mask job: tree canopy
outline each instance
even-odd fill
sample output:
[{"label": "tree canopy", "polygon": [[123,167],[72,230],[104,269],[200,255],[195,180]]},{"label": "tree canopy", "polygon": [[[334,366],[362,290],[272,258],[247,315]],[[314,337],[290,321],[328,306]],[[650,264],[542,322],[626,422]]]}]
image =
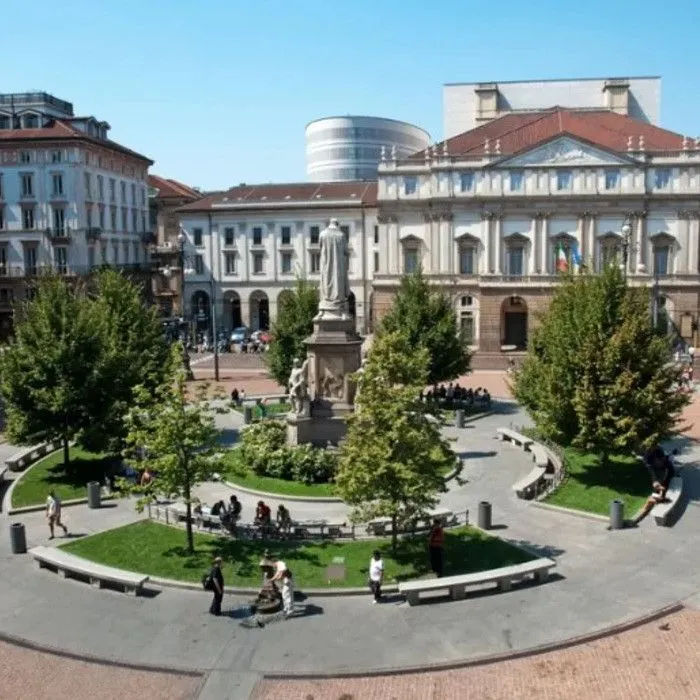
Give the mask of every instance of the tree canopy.
[{"label": "tree canopy", "polygon": [[426,407],[418,398],[427,381],[429,357],[427,349],[409,344],[405,336],[396,332],[385,332],[375,340],[363,369],[355,375],[358,385],[354,414],[349,417],[347,438],[342,446],[336,482],[337,493],[354,508],[353,517],[357,520],[381,516],[391,518],[393,525],[393,544],[395,548],[397,524],[406,522],[436,505],[439,493],[445,490],[443,473],[456,463],[456,457],[440,434],[438,427],[426,416]]},{"label": "tree canopy", "polygon": [[428,352],[428,369],[427,380],[430,385],[454,378],[468,371],[470,364],[470,355],[467,345],[467,341],[457,329],[457,319],[450,297],[442,291],[431,287],[420,270],[412,274],[403,276],[392,306],[380,325],[379,334],[397,332],[404,334],[410,346],[425,348]]},{"label": "tree canopy", "polygon": [[295,358],[303,359],[306,355],[306,348],[304,341],[313,332],[313,319],[318,311],[319,296],[317,288],[305,279],[297,279],[294,289],[279,296],[277,319],[271,328],[272,340],[269,350],[265,357],[270,374],[281,386],[286,386]]},{"label": "tree canopy", "polygon": [[523,366],[515,376],[513,387],[516,398],[528,408],[541,434],[557,442],[603,453],[626,449],[640,450],[655,444],[673,433],[688,397],[679,391],[680,367],[672,363],[669,338],[653,330],[647,289],[630,288],[618,267],[610,264],[600,275],[580,275],[569,277],[556,290],[551,304],[535,332]]}]

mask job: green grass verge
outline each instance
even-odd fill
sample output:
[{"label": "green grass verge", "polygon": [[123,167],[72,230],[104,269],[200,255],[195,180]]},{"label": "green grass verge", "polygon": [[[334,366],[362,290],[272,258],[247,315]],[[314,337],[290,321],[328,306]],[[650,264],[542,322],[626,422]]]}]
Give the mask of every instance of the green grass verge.
[{"label": "green grass verge", "polygon": [[546,498],[546,503],[608,516],[611,500],[618,499],[624,501],[626,517],[631,517],[641,508],[651,492],[651,485],[648,473],[641,463],[631,455],[611,455],[607,466],[602,466],[598,455],[579,451],[572,448],[566,448],[564,452],[566,463],[566,478],[553,494]]},{"label": "green grass verge", "polygon": [[238,448],[233,448],[226,456],[224,460],[227,468],[224,474],[227,481],[251,489],[283,495],[326,497],[334,497],[333,485],[328,483],[308,484],[289,480],[257,475],[240,462]]},{"label": "green grass verge", "polygon": [[63,450],[54,452],[31,465],[20,478],[12,493],[12,506],[16,508],[45,504],[49,490],[53,489],[62,501],[87,497],[86,484],[93,479],[102,483],[106,469],[112,458],[108,455],[89,452],[76,447],[70,447],[70,471],[66,472],[63,465]]},{"label": "green grass verge", "polygon": [[[226,585],[259,587],[260,583],[259,563],[265,549],[282,557],[294,574],[298,587],[329,587],[324,571],[335,557],[345,557],[346,579],[342,582],[334,582],[331,587],[358,587],[366,585],[369,561],[374,548],[382,550],[385,566],[385,581],[389,583],[426,575],[429,570],[425,536],[401,540],[395,556],[391,554],[389,540],[302,542],[275,542],[255,540],[240,540],[195,533],[195,555],[185,554],[186,535],[184,530],[148,521],[140,522],[64,544],[62,548],[86,559],[127,570],[188,582],[200,582],[202,574],[209,568],[213,557],[220,554],[224,560],[223,571]],[[468,526],[446,531],[445,544],[445,575],[479,571],[531,560],[534,556],[516,547]]]}]

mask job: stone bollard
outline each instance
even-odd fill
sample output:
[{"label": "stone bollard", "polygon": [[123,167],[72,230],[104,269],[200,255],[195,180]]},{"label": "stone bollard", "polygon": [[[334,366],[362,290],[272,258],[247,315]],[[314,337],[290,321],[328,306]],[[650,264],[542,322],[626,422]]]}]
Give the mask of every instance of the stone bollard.
[{"label": "stone bollard", "polygon": [[10,526],[10,534],[11,550],[13,554],[22,554],[27,552],[26,544],[25,526],[20,523],[12,523]]},{"label": "stone bollard", "polygon": [[464,428],[464,409],[457,409],[455,412],[455,428]]},{"label": "stone bollard", "polygon": [[491,529],[492,519],[492,507],[490,502],[484,501],[480,501],[478,505],[478,515],[477,524],[479,528],[486,530]]},{"label": "stone bollard", "polygon": [[610,506],[610,530],[623,529],[624,525],[624,503],[620,500],[616,499],[611,501]]},{"label": "stone bollard", "polygon": [[97,509],[101,507],[101,494],[100,485],[98,481],[92,481],[87,483],[87,489],[88,507],[91,509]]},{"label": "stone bollard", "polygon": [[244,423],[246,425],[252,424],[253,420],[253,414],[252,407],[247,405],[243,407]]}]

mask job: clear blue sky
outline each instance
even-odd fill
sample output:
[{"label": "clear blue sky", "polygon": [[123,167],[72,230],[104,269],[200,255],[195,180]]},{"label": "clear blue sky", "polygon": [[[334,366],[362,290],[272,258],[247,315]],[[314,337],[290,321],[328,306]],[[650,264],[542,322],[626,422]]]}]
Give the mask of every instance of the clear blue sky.
[{"label": "clear blue sky", "polygon": [[479,2],[468,0],[234,0],[215,2],[208,0],[89,0],[3,0],[0,6],[0,92],[42,89],[74,103],[76,111],[110,121],[112,138],[156,160],[153,172],[205,188],[222,188],[243,182],[305,180],[304,129],[306,122],[322,116],[355,113],[404,119],[428,129],[435,141],[442,137],[442,84],[448,82],[657,74],[662,76],[662,125],[689,135],[700,135],[700,96],[700,1],[558,0]]}]

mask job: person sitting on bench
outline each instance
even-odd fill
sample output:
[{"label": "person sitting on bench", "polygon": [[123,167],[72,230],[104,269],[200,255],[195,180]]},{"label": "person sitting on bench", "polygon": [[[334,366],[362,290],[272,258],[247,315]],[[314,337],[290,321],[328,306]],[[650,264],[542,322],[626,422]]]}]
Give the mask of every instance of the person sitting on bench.
[{"label": "person sitting on bench", "polygon": [[675,472],[671,458],[667,455],[661,447],[658,445],[648,450],[644,457],[644,463],[651,476],[653,492],[645,504],[642,510],[637,517],[633,520],[633,524],[637,524],[646,517],[656,504],[664,502],[667,490]]}]

